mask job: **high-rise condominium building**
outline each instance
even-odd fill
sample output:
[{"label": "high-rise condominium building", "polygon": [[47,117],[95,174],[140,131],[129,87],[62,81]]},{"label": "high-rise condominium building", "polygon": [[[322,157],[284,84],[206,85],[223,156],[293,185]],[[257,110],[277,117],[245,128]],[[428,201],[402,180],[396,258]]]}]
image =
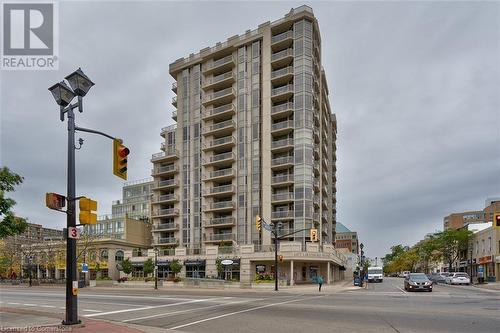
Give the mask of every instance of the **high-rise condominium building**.
[{"label": "high-rise condominium building", "polygon": [[303,6],[289,12],[285,17],[274,22],[263,23],[255,30],[231,37],[224,42],[177,60],[170,65],[170,74],[176,81],[171,89],[177,94],[172,101],[175,110],[172,117],[178,123],[162,129],[162,152],[152,156],[154,182],[151,217],[154,225],[153,246],[165,249],[183,247],[190,253],[200,253],[208,246],[224,246],[253,245],[257,248],[271,245],[273,240],[268,230],[257,231],[254,218],[258,214],[268,223],[279,223],[281,234],[297,233],[288,236],[286,240],[304,244],[310,241],[309,229],[318,228],[319,245],[332,245],[335,239],[336,211],[336,119],[330,107],[328,85],[322,65],[320,31],[311,8]]}]

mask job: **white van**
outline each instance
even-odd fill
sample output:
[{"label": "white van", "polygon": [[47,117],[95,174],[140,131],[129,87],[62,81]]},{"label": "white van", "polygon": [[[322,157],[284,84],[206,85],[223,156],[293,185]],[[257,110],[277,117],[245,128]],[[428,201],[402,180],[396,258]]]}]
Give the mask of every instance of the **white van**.
[{"label": "white van", "polygon": [[381,267],[368,267],[368,281],[371,282],[383,282],[383,268]]}]

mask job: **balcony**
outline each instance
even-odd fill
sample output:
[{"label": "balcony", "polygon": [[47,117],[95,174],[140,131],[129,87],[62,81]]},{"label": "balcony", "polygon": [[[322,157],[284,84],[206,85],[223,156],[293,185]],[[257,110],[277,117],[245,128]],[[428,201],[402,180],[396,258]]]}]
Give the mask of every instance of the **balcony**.
[{"label": "balcony", "polygon": [[319,176],[320,172],[320,169],[319,160],[315,160],[313,164],[313,169],[315,176]]},{"label": "balcony", "polygon": [[323,213],[322,216],[322,220],[323,220],[327,222],[328,222],[328,214],[327,213]]},{"label": "balcony", "polygon": [[226,149],[231,148],[236,145],[236,140],[234,136],[227,136],[229,137],[225,137],[212,140],[205,144],[203,148],[204,151],[215,150],[213,151],[228,150]]},{"label": "balcony", "polygon": [[235,154],[231,152],[225,152],[227,153],[216,154],[208,157],[208,159],[203,161],[203,165],[206,166],[211,166],[209,165],[215,166],[232,165],[235,160]]},{"label": "balcony", "polygon": [[294,210],[286,210],[284,211],[273,211],[271,214],[271,218],[272,220],[285,219],[293,219],[294,217]]},{"label": "balcony", "polygon": [[178,151],[174,148],[176,147],[166,147],[162,144],[162,149],[165,149],[165,151],[158,153],[152,155],[151,161],[152,163],[156,162],[160,162],[162,161],[164,162],[173,160],[178,159]]},{"label": "balcony", "polygon": [[169,175],[174,174],[178,172],[178,168],[176,165],[172,164],[171,165],[161,166],[156,167],[153,169],[152,170],[152,176]]},{"label": "balcony", "polygon": [[274,88],[272,89],[271,94],[272,100],[273,102],[277,102],[286,100],[290,99],[293,95],[294,91],[294,86],[293,84],[289,84],[280,87]]},{"label": "balcony", "polygon": [[172,105],[176,107],[177,107],[177,96],[174,96],[172,99]]},{"label": "balcony", "polygon": [[175,132],[177,128],[177,124],[172,124],[174,125],[171,125],[161,128],[160,135],[165,138],[167,133],[171,132]]},{"label": "balcony", "polygon": [[218,105],[227,104],[233,101],[236,95],[235,89],[231,87],[224,89],[205,94],[202,102],[204,106],[206,106],[210,104],[216,104]]},{"label": "balcony", "polygon": [[160,224],[155,224],[153,227],[153,231],[174,231],[179,229],[179,225],[176,223],[158,223]]},{"label": "balcony", "polygon": [[168,180],[155,181],[152,188],[154,190],[162,189],[166,189],[175,187],[179,186],[179,184],[178,180],[174,179],[166,179]]},{"label": "balcony", "polygon": [[170,203],[178,201],[178,197],[176,194],[173,193],[169,194],[159,195],[153,196],[152,201],[153,204],[166,203]]},{"label": "balcony", "polygon": [[175,208],[169,208],[165,209],[159,209],[152,212],[152,217],[174,217],[179,215],[179,210]]},{"label": "balcony", "polygon": [[225,88],[232,85],[235,81],[234,75],[232,71],[227,72],[219,75],[213,76],[206,78],[203,85],[203,89],[205,90],[216,89],[220,89]]},{"label": "balcony", "polygon": [[293,44],[293,33],[292,29],[287,31],[271,37],[271,46],[274,50],[289,46]]},{"label": "balcony", "polygon": [[283,192],[285,193],[280,193],[272,194],[271,201],[271,202],[275,204],[279,204],[287,202],[290,202],[294,200],[294,193],[292,192]]},{"label": "balcony", "polygon": [[271,56],[271,63],[273,68],[280,68],[284,66],[290,65],[292,63],[294,54],[293,49],[289,48],[273,54]]},{"label": "balcony", "polygon": [[323,185],[322,188],[323,193],[326,195],[328,195],[328,189],[326,185]]},{"label": "balcony", "polygon": [[313,188],[315,192],[319,192],[319,188],[320,184],[319,179],[315,178],[314,177],[313,184]]},{"label": "balcony", "polygon": [[233,56],[229,55],[225,57],[214,61],[212,60],[206,63],[203,69],[203,73],[206,75],[214,73],[217,74],[225,72],[231,69],[235,66],[235,60]]},{"label": "balcony", "polygon": [[319,160],[320,156],[319,153],[319,149],[316,149],[316,146],[313,150],[313,156],[315,160]]},{"label": "balcony", "polygon": [[275,153],[289,150],[294,148],[294,139],[292,138],[288,138],[280,140],[277,141],[273,141],[271,144],[271,151],[275,152]]},{"label": "balcony", "polygon": [[226,216],[228,217],[224,217],[212,218],[206,221],[205,222],[205,227],[224,227],[231,226],[235,224],[235,217],[231,216]]},{"label": "balcony", "polygon": [[171,90],[175,93],[177,93],[177,89],[178,85],[177,82],[173,82],[172,85]]},{"label": "balcony", "polygon": [[314,195],[313,199],[313,203],[315,207],[319,207],[319,195]]},{"label": "balcony", "polygon": [[175,111],[172,111],[172,119],[176,121],[177,121],[177,110],[173,110]]},{"label": "balcony", "polygon": [[220,181],[229,180],[235,177],[236,171],[232,168],[226,168],[228,169],[224,169],[208,172],[208,177],[203,180],[205,181]]},{"label": "balcony", "polygon": [[176,245],[178,244],[178,240],[174,237],[167,237],[165,238],[157,238],[156,240],[156,244],[159,245]]},{"label": "balcony", "polygon": [[313,133],[314,143],[319,144],[320,142],[319,131],[315,128],[314,130],[313,128]]},{"label": "balcony", "polygon": [[294,175],[292,174],[286,174],[282,175],[277,175],[272,177],[271,180],[271,185],[274,186],[278,186],[289,185],[293,184],[294,180]]},{"label": "balcony", "polygon": [[272,158],[271,164],[271,168],[274,169],[280,169],[292,167],[294,164],[294,157],[292,156],[284,156],[286,157],[281,157],[273,159]]},{"label": "balcony", "polygon": [[234,234],[222,233],[220,234],[210,234],[208,238],[209,239],[205,241],[208,242],[214,242],[229,241],[233,241],[235,240],[235,236]]},{"label": "balcony", "polygon": [[271,116],[282,117],[288,116],[294,113],[294,103],[292,102],[288,102],[286,103],[273,106],[272,105],[271,112]]},{"label": "balcony", "polygon": [[206,212],[211,211],[230,211],[234,210],[235,206],[235,203],[232,201],[221,201],[217,202],[211,202],[205,209]]},{"label": "balcony", "polygon": [[229,194],[234,194],[235,192],[235,186],[233,185],[223,185],[221,186],[215,186],[208,189],[204,190],[204,196],[226,196]]},{"label": "balcony", "polygon": [[292,79],[294,75],[293,66],[288,66],[271,72],[271,81],[273,85],[280,85],[288,83]]},{"label": "balcony", "polygon": [[217,121],[218,120],[231,118],[235,113],[236,108],[234,104],[230,103],[230,104],[223,105],[218,107],[209,107],[204,110],[202,118],[206,121],[213,120]]},{"label": "balcony", "polygon": [[292,120],[285,120],[287,121],[276,122],[278,123],[273,123],[271,127],[271,133],[274,135],[284,135],[289,133],[293,131],[294,129],[294,121]]},{"label": "balcony", "polygon": [[208,135],[225,135],[223,134],[230,135],[235,129],[235,122],[232,120],[228,120],[220,122],[211,124],[211,125],[204,127],[203,128],[203,135],[207,136]]}]

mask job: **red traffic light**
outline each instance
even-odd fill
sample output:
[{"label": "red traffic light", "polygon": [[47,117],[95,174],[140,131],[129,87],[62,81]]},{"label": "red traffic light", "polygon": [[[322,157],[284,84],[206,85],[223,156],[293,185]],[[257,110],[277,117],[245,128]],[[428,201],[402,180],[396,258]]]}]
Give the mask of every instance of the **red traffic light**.
[{"label": "red traffic light", "polygon": [[118,153],[119,157],[124,158],[128,156],[130,152],[130,151],[127,147],[123,146],[121,148],[120,146]]}]

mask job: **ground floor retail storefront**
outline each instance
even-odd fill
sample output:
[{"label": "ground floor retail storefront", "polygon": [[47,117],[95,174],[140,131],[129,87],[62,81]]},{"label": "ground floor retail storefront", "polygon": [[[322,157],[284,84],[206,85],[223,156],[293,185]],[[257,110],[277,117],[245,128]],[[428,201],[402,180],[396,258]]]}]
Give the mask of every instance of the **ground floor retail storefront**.
[{"label": "ground floor retail storefront", "polygon": [[[172,274],[169,263],[176,261],[183,266],[178,277],[192,279],[212,279],[239,282],[243,285],[250,285],[256,283],[265,283],[274,280],[276,268],[274,258],[274,251],[255,251],[254,245],[243,245],[235,248],[231,254],[224,250],[219,252],[218,246],[208,246],[203,253],[195,256],[186,254],[186,249],[177,249],[174,256],[158,256],[157,261],[158,277],[163,280],[170,278]],[[345,272],[346,258],[331,246],[321,246],[314,244],[303,246],[299,243],[282,242],[278,253],[280,258],[278,265],[278,278],[281,284],[289,285],[309,283],[315,283],[320,275],[326,284],[345,279]],[[143,276],[142,267],[147,259],[154,259],[154,249],[149,249],[147,257],[135,257],[128,253],[124,257],[129,258],[134,268],[132,276],[136,277]]]}]

